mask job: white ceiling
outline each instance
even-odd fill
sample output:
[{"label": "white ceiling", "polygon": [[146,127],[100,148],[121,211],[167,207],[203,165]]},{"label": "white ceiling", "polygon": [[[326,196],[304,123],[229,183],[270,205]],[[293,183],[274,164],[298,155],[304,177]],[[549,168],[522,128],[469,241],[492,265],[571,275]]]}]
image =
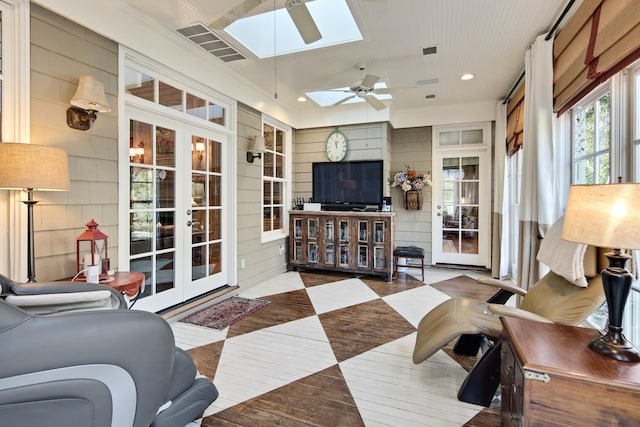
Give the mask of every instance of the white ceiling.
[{"label": "white ceiling", "polygon": [[[257,84],[273,97],[276,93],[279,102],[299,111],[311,112],[320,108],[313,102],[299,103],[296,98],[308,91],[348,86],[362,79],[365,74],[375,74],[390,87],[415,87],[395,96],[390,105],[395,114],[405,110],[503,99],[524,70],[524,53],[537,35],[547,33],[564,8],[567,0],[346,0],[364,37],[363,41],[306,52],[259,60],[252,57],[226,64],[235,72]],[[197,22],[208,24],[238,4],[242,0],[123,0],[132,8],[173,31]],[[285,0],[265,0],[256,12],[282,6]],[[422,48],[437,46],[437,55],[422,56]],[[473,73],[476,77],[470,81],[462,81],[458,78],[465,73]],[[358,63],[368,64],[364,73],[356,69]],[[420,80],[438,81],[430,84],[416,85]],[[215,62],[220,60],[201,50],[203,55],[209,55]],[[433,93],[436,99],[425,99]]]}]

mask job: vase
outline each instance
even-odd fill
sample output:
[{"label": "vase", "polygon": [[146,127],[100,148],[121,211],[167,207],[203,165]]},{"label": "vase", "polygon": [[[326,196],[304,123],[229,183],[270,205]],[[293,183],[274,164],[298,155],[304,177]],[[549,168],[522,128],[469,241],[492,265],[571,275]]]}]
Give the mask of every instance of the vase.
[{"label": "vase", "polygon": [[418,190],[410,190],[404,192],[404,205],[405,209],[410,210],[422,210],[422,203],[423,199],[422,192]]}]

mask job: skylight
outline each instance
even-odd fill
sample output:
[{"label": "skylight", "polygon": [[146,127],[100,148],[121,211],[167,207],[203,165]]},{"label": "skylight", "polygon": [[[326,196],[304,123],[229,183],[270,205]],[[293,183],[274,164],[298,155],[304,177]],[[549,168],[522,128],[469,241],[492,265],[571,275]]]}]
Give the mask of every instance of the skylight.
[{"label": "skylight", "polygon": [[[309,45],[305,45],[288,13],[284,8],[236,20],[225,29],[227,33],[261,59],[269,57],[315,49],[362,40],[362,36],[345,0],[306,1],[307,7],[323,38]],[[274,31],[276,34],[274,47]]]},{"label": "skylight", "polygon": [[[322,91],[318,91],[306,92],[305,94],[320,106],[325,107],[330,106],[347,97],[355,95],[355,93],[349,91],[348,86],[343,88],[339,88]],[[342,104],[347,104],[365,102],[364,98],[355,96]],[[392,99],[391,94],[375,94],[374,96],[380,100],[385,100]],[[382,89],[387,88],[387,85],[383,82],[374,83],[374,89]]]}]

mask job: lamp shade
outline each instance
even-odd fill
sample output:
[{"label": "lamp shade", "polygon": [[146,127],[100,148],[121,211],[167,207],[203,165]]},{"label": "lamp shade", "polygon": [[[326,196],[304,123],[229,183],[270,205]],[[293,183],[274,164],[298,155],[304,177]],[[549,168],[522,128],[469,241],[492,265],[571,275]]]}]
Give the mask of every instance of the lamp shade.
[{"label": "lamp shade", "polygon": [[81,75],[79,79],[78,87],[70,102],[74,106],[81,108],[85,110],[90,110],[100,112],[110,112],[111,108],[105,94],[103,82],[90,75]]},{"label": "lamp shade", "polygon": [[262,153],[266,151],[265,142],[265,138],[262,136],[258,135],[254,137],[253,145],[252,143],[251,151],[255,153]]},{"label": "lamp shade", "polygon": [[562,238],[568,241],[608,248],[627,249],[640,249],[640,184],[629,183],[625,184],[591,185],[571,185],[564,223]]},{"label": "lamp shade", "polygon": [[68,191],[70,183],[67,153],[61,149],[53,147],[20,143],[0,143],[0,188],[7,189],[31,189],[43,191]]}]

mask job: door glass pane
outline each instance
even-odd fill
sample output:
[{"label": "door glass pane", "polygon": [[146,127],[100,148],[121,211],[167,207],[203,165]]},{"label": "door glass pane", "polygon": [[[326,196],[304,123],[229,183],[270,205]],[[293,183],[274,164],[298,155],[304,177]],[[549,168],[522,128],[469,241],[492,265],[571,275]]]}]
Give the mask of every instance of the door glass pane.
[{"label": "door glass pane", "polygon": [[221,256],[221,243],[213,243],[209,245],[209,264],[210,274],[215,274],[221,272],[221,267],[222,263]]},{"label": "door glass pane", "polygon": [[168,129],[160,127],[157,127],[156,132],[156,137],[157,155],[156,164],[160,166],[175,167],[175,142],[176,134],[175,130]]},{"label": "door glass pane", "polygon": [[207,161],[209,165],[209,171],[219,173],[221,172],[221,143],[213,140],[209,140],[208,143],[209,145],[207,155],[208,156]]},{"label": "door glass pane", "polygon": [[209,240],[217,240],[221,239],[221,210],[219,209],[209,210]]},{"label": "door glass pane", "polygon": [[194,134],[191,138],[192,154],[192,211],[191,224],[192,240],[192,280],[198,280],[222,271],[221,255],[222,245],[220,241],[221,237],[222,221],[221,197],[222,187],[220,155],[221,157],[221,143],[217,141],[208,139]]},{"label": "door glass pane", "polygon": [[205,158],[206,146],[206,139],[194,136],[193,135],[191,145],[191,151],[192,169],[202,171],[206,170],[206,162]]},{"label": "door glass pane", "polygon": [[478,238],[479,220],[478,216],[480,179],[479,172],[479,157],[451,157],[443,159],[442,182],[442,249],[442,253],[478,254]]},{"label": "door glass pane", "polygon": [[130,270],[144,272],[147,278],[146,286],[143,296],[150,295],[170,289],[175,286],[173,264],[176,249],[175,232],[176,198],[175,179],[175,130],[130,119],[129,135],[130,145],[130,211],[129,215],[130,219]]},{"label": "door glass pane", "polygon": [[209,176],[209,206],[221,206],[221,176]]},{"label": "door glass pane", "polygon": [[156,279],[156,292],[158,293],[172,289],[175,287],[175,270],[174,266],[175,258],[174,260],[175,252],[170,252],[168,253],[158,254],[156,257],[156,269],[155,273]]},{"label": "door glass pane", "polygon": [[169,170],[159,169],[156,174],[156,186],[158,194],[157,206],[161,208],[175,208],[175,187],[174,189],[175,181],[174,179],[175,175],[175,171]]}]

